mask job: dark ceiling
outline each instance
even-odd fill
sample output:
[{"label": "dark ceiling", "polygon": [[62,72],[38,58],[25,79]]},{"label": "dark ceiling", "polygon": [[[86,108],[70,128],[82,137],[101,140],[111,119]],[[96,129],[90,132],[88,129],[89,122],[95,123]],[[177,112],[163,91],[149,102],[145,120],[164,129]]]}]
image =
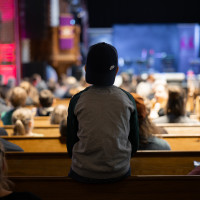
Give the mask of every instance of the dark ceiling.
[{"label": "dark ceiling", "polygon": [[110,27],[114,24],[140,23],[200,23],[200,7],[197,0],[181,0],[183,1],[176,0],[172,1],[162,0],[158,1],[152,0],[108,0],[86,0],[87,4],[88,11],[89,17],[89,27]]}]

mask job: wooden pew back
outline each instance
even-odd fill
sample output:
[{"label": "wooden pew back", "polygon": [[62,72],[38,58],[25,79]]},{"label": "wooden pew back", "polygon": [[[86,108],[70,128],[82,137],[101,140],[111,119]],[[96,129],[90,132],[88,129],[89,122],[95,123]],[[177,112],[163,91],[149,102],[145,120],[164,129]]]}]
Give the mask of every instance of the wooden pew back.
[{"label": "wooden pew back", "polygon": [[162,124],[156,124],[156,126],[161,127],[168,131],[169,134],[199,134],[200,132],[200,124],[192,124],[176,123],[164,123]]},{"label": "wooden pew back", "polygon": [[109,184],[85,184],[76,182],[66,177],[10,177],[10,180],[14,182],[16,186],[16,191],[29,191],[35,194],[44,200],[61,200],[66,199],[75,200],[79,200],[83,198],[89,200],[116,199],[131,200],[129,199],[139,200],[154,199],[171,200],[175,200],[179,199],[184,200],[195,200],[199,198],[199,194],[200,176],[133,176],[121,181],[115,183]]},{"label": "wooden pew back", "polygon": [[[200,151],[190,152],[183,151],[178,152],[170,151],[138,151],[135,156],[131,160],[131,174],[134,175],[186,175],[194,168],[193,161],[200,161]],[[71,160],[66,152],[53,152],[43,153],[35,152],[37,153],[12,152],[14,153],[8,152],[6,155],[7,162],[9,167],[8,172],[8,176],[67,176],[70,169],[71,164]]]},{"label": "wooden pew back", "polygon": [[[43,124],[41,125],[35,125],[33,131],[33,133],[37,133],[42,134],[45,136],[60,136],[59,127],[59,125],[47,125]],[[10,137],[13,133],[13,125],[6,125],[2,127],[8,132],[8,134]]]},{"label": "wooden pew back", "polygon": [[[10,137],[4,136],[1,137],[5,139],[20,146],[26,152],[66,152],[66,148],[65,139],[61,140],[60,136],[55,136],[35,137],[15,136]],[[181,135],[175,134],[164,134],[160,135],[156,135],[162,138],[167,141],[170,145],[171,146],[171,150],[178,151],[200,151],[200,134],[185,134]],[[43,131],[50,131],[47,129]],[[47,133],[51,135],[51,132]]]},{"label": "wooden pew back", "polygon": [[34,137],[18,136],[14,136],[10,137],[6,136],[2,136],[2,138],[6,139],[8,141],[18,145],[19,146],[25,151],[23,152],[66,152],[67,150],[66,145],[64,140],[59,136],[38,137]]},{"label": "wooden pew back", "polygon": [[161,134],[163,135],[158,135],[156,136],[161,137],[165,140],[170,144],[171,150],[180,151],[200,151],[200,134]]},{"label": "wooden pew back", "polygon": [[55,98],[55,100],[53,106],[54,107],[61,104],[67,106],[68,108],[69,103],[71,99],[72,98],[59,99],[61,98]]},{"label": "wooden pew back", "polygon": [[50,121],[50,116],[35,116],[34,119],[34,126],[36,127],[45,126],[43,125],[47,126],[51,126]]}]

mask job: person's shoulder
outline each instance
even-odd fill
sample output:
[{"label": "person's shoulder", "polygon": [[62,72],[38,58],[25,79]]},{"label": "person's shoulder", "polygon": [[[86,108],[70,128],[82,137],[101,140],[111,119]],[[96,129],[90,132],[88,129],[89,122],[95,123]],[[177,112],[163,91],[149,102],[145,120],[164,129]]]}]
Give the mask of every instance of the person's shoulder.
[{"label": "person's shoulder", "polygon": [[3,136],[8,136],[8,135],[7,131],[3,128],[0,127],[0,135]]},{"label": "person's shoulder", "polygon": [[158,123],[169,123],[168,117],[165,115],[160,117],[159,117],[153,120],[153,123],[157,124]]},{"label": "person's shoulder", "polygon": [[152,137],[151,138],[151,142],[153,142],[156,146],[157,144],[157,150],[170,150],[171,149],[169,143],[165,140],[161,138],[155,137],[156,136]]},{"label": "person's shoulder", "polygon": [[74,95],[72,97],[70,101],[70,102],[77,101],[77,98],[78,100],[81,95],[82,94],[87,91],[91,88],[91,87],[92,86],[88,87]]},{"label": "person's shoulder", "polygon": [[1,115],[1,120],[2,120],[4,125],[11,125],[12,124],[11,119],[12,115],[15,110],[16,109],[11,109],[6,112],[3,112]]},{"label": "person's shoulder", "polygon": [[5,151],[19,151],[23,152],[24,150],[20,147],[17,145],[6,140],[2,138],[0,138],[0,140],[2,143],[5,149]]}]

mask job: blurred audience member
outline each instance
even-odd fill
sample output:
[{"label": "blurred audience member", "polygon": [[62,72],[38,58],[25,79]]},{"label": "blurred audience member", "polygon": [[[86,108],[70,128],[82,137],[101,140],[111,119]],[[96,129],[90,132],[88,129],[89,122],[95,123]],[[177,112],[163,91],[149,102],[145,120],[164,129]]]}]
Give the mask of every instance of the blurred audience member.
[{"label": "blurred audience member", "polygon": [[[3,144],[5,151],[23,151],[23,149],[17,145],[10,142],[2,138],[0,138],[0,142]],[[8,136],[8,135],[7,131],[3,128],[0,128],[0,136]]]},{"label": "blurred audience member", "polygon": [[37,89],[29,82],[27,81],[22,81],[19,86],[23,88],[27,93],[26,105],[34,105],[38,106],[39,104],[39,97]]},{"label": "blurred audience member", "polygon": [[43,80],[42,79],[40,75],[38,74],[33,74],[32,79],[32,83],[34,87],[36,87],[39,92],[42,90],[47,89],[47,85],[45,81]]},{"label": "blurred audience member", "polygon": [[0,116],[1,114],[1,113],[6,111],[10,110],[10,108],[7,104],[6,99],[6,92],[7,94],[6,88],[8,88],[4,85],[0,85]]},{"label": "blurred audience member", "polygon": [[50,118],[50,123],[53,124],[60,124],[62,120],[67,118],[67,115],[68,109],[65,105],[59,104],[61,105],[56,106],[53,111]]},{"label": "blurred audience member", "polygon": [[46,90],[41,90],[39,94],[39,99],[40,105],[37,109],[36,114],[36,116],[50,116],[51,112],[52,114],[53,109],[52,104],[53,106],[54,96],[50,90],[44,89]]},{"label": "blurred audience member", "polygon": [[154,120],[155,123],[200,123],[196,120],[193,120],[186,116],[186,94],[184,90],[180,87],[175,85],[173,86],[174,85],[170,86],[168,95],[168,99],[165,112],[166,115],[165,115]]},{"label": "blurred audience member", "polygon": [[159,112],[162,113],[163,113],[162,111],[166,106],[167,101],[168,99],[168,95],[167,84],[165,80],[156,80],[153,85],[152,88],[153,88],[154,96],[151,101],[152,107],[150,115],[151,118],[154,119],[159,117]]},{"label": "blurred audience member", "polygon": [[148,113],[145,106],[143,98],[138,95],[134,93],[131,93],[133,96],[135,100],[137,109],[139,124],[139,128],[140,138],[139,143],[140,141],[139,150],[171,150],[170,145],[164,140],[155,136],[155,134],[161,134],[166,133],[166,131],[157,127],[152,123],[148,117]]},{"label": "blurred audience member", "polygon": [[12,106],[13,106],[9,111],[5,112],[4,111],[1,115],[1,120],[2,120],[4,125],[11,125],[12,123],[12,115],[13,113],[16,109],[24,106],[26,102],[27,94],[25,90],[23,88],[19,87],[16,87],[12,89],[11,90],[9,98],[10,101]]},{"label": "blurred audience member", "polygon": [[62,137],[66,138],[67,126],[67,119],[66,118],[64,119],[60,122],[59,130],[61,137]]},{"label": "blurred audience member", "polygon": [[145,98],[151,98],[153,92],[152,87],[153,84],[155,80],[153,76],[154,75],[147,75],[146,79],[139,82],[136,87],[136,93],[142,97]]},{"label": "blurred audience member", "polygon": [[18,135],[27,136],[43,136],[43,134],[41,134],[33,133],[32,131],[34,127],[34,121],[32,113],[30,109],[26,108],[20,108],[15,111],[14,112],[12,116],[12,123],[14,126],[14,130],[13,128],[14,133],[13,134],[14,136]]},{"label": "blurred audience member", "polygon": [[49,90],[54,94],[57,88],[57,84],[58,86],[57,82],[56,82],[52,79],[50,79],[47,83],[48,90]]}]

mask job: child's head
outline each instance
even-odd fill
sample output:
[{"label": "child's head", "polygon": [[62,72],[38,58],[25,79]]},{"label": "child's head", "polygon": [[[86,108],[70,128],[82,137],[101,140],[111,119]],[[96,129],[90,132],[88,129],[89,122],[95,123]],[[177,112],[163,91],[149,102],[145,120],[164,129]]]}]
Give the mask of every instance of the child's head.
[{"label": "child's head", "polygon": [[62,120],[67,118],[67,107],[65,105],[59,104],[61,105],[56,106],[51,114],[50,121],[51,124],[60,124]]},{"label": "child's head", "polygon": [[50,107],[52,106],[54,97],[51,91],[49,90],[43,89],[45,90],[43,90],[39,93],[39,97],[40,105],[43,107]]},{"label": "child's head", "polygon": [[118,54],[116,49],[112,45],[102,42],[104,43],[98,43],[90,47],[87,57],[86,68],[86,79],[87,83],[88,83],[100,86],[110,86],[114,84],[116,73],[117,75],[118,69]]},{"label": "child's head", "polygon": [[27,108],[20,108],[15,111],[14,112],[12,116],[12,123],[14,126],[14,135],[25,135],[31,132],[33,127],[33,116],[31,110]]},{"label": "child's head", "polygon": [[11,104],[15,107],[17,107],[24,106],[26,102],[27,94],[25,90],[23,88],[19,87],[16,87],[12,89],[9,100],[10,100]]}]

